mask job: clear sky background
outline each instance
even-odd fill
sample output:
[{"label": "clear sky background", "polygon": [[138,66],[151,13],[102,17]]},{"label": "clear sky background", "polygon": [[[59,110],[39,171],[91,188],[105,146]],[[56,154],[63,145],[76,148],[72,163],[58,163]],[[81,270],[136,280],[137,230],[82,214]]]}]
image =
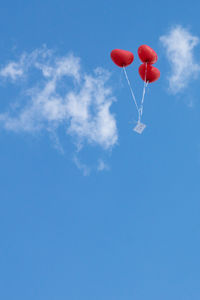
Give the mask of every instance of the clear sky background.
[{"label": "clear sky background", "polygon": [[[54,1],[0,0],[0,197],[0,300],[131,300],[200,300],[200,132],[200,97],[199,93],[200,75],[199,15],[200,5],[197,1],[120,1],[58,0]],[[142,135],[133,132],[137,114],[121,69],[114,65],[110,58],[110,50],[117,48],[133,51],[135,61],[127,69],[137,100],[141,98],[143,83],[138,74],[139,60],[136,51],[141,44],[147,44],[157,51],[159,59],[156,65],[161,70],[161,79],[149,86],[145,102],[143,122],[148,125]]]}]

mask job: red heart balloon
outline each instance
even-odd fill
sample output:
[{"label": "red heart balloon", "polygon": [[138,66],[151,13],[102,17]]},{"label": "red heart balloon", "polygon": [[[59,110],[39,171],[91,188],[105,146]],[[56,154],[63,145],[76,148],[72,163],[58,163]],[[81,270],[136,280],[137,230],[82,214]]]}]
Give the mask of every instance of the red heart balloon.
[{"label": "red heart balloon", "polygon": [[114,49],[113,51],[112,49],[111,55],[110,53],[112,61],[118,66],[121,67],[125,67],[129,65],[133,62],[134,58],[134,56],[132,52],[124,50],[118,49]]},{"label": "red heart balloon", "polygon": [[138,49],[138,55],[140,59],[143,63],[148,63],[153,64],[157,61],[158,57],[156,52],[150,47],[146,45],[141,45]]},{"label": "red heart balloon", "polygon": [[150,64],[145,63],[141,65],[140,64],[139,70],[139,74],[143,81],[149,82],[150,83],[155,81],[159,79],[160,75],[160,73],[159,69],[158,69]]}]

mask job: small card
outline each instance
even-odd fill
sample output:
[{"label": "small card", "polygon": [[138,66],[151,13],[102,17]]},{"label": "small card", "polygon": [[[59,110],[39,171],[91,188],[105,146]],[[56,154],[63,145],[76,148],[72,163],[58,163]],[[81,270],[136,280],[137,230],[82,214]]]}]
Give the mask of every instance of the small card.
[{"label": "small card", "polygon": [[133,129],[134,131],[140,134],[141,134],[146,127],[146,125],[142,123],[138,122],[137,124]]}]

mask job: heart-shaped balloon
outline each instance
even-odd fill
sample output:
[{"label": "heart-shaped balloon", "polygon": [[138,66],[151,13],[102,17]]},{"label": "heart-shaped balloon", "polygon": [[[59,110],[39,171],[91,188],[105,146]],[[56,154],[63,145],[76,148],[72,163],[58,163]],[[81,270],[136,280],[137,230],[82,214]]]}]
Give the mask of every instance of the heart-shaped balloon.
[{"label": "heart-shaped balloon", "polygon": [[121,67],[125,67],[129,65],[133,62],[134,58],[134,56],[132,52],[124,50],[118,49],[114,49],[113,51],[112,49],[111,55],[110,53],[112,61],[118,66]]},{"label": "heart-shaped balloon", "polygon": [[141,65],[140,64],[139,70],[139,74],[143,81],[149,82],[150,83],[155,81],[159,79],[160,75],[160,73],[159,69],[158,69],[150,64],[145,63]]},{"label": "heart-shaped balloon", "polygon": [[154,64],[157,61],[158,57],[156,52],[150,47],[146,45],[141,45],[138,49],[138,55],[141,61],[144,63]]}]

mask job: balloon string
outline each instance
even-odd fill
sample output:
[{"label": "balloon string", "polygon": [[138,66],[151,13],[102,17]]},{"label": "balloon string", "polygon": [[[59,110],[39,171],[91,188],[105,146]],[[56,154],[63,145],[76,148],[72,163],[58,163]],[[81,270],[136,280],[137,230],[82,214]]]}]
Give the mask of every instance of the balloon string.
[{"label": "balloon string", "polygon": [[145,95],[147,86],[148,86],[149,81],[146,82],[147,70],[147,64],[146,62],[145,77],[143,89],[143,91],[141,103],[139,110],[139,120],[140,122],[143,112],[143,107]]},{"label": "balloon string", "polygon": [[131,86],[127,73],[125,67],[123,66],[124,73],[128,84],[130,89],[131,93],[133,99],[138,112],[138,117],[140,122],[140,112],[136,99]]}]

